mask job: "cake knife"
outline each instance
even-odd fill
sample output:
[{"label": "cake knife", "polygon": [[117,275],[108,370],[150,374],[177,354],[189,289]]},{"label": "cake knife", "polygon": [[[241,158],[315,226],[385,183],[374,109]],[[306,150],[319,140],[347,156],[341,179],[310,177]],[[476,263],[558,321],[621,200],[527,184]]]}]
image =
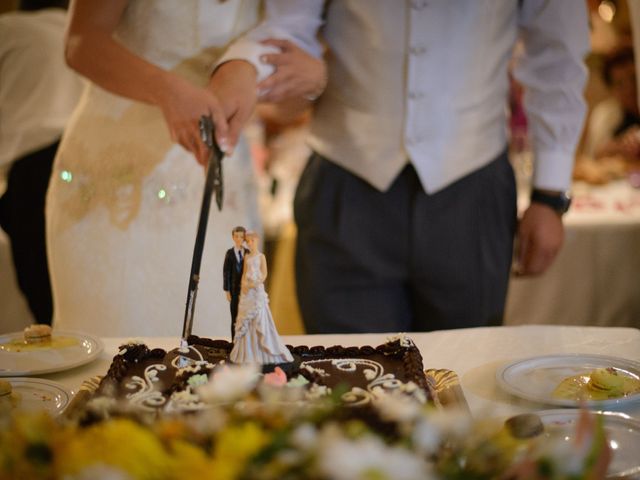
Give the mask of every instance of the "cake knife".
[{"label": "cake knife", "polygon": [[215,192],[218,209],[222,210],[223,198],[223,187],[222,162],[224,154],[219,147],[214,136],[214,126],[211,116],[201,116],[199,124],[201,138],[209,150],[209,158],[207,166],[205,183],[195,244],[190,275],[181,342],[181,350],[187,347],[187,338],[192,332],[194,312],[200,273],[200,269],[209,215],[212,194]]}]

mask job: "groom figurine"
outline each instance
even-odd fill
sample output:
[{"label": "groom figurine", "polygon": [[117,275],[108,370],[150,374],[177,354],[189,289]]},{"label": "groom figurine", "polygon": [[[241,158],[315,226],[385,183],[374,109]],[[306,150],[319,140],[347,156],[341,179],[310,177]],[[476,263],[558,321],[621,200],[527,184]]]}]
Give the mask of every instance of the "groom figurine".
[{"label": "groom figurine", "polygon": [[223,268],[223,288],[230,303],[231,321],[231,338],[233,342],[235,334],[235,322],[237,317],[244,257],[248,251],[243,245],[245,239],[246,229],[241,226],[237,226],[232,231],[232,237],[234,246],[226,252]]}]

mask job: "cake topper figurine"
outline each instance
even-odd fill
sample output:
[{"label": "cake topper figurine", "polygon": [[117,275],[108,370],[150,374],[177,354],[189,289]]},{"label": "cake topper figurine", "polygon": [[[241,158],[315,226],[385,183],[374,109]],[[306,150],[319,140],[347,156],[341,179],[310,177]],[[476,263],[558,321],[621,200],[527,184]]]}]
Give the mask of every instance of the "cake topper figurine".
[{"label": "cake topper figurine", "polygon": [[182,334],[181,349],[187,348],[187,338],[191,333],[193,325],[193,319],[203,251],[209,215],[212,194],[216,192],[216,201],[219,211],[222,207],[223,193],[222,162],[224,154],[220,149],[215,140],[213,122],[211,116],[202,116],[199,123],[201,138],[209,149],[210,153],[207,169],[202,202],[192,261]]},{"label": "cake topper figurine", "polygon": [[239,301],[244,260],[245,256],[250,252],[244,246],[246,230],[243,226],[238,226],[232,229],[231,234],[234,246],[226,251],[223,267],[223,289],[230,304],[231,322],[231,336],[232,342],[235,335],[235,323],[238,311],[238,305]]},{"label": "cake topper figurine", "polygon": [[239,302],[235,328],[234,346],[230,354],[230,360],[235,363],[251,363],[265,365],[275,365],[293,362],[293,358],[287,347],[283,344],[277,332],[269,306],[268,296],[264,287],[264,282],[267,276],[267,266],[265,256],[258,249],[259,236],[254,232],[247,232],[245,237],[249,252],[244,259]]}]

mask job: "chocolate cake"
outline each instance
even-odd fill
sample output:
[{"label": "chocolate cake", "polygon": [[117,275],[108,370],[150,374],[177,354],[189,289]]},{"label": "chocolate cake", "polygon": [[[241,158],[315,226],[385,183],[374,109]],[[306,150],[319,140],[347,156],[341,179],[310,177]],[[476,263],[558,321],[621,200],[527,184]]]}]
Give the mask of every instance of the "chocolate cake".
[{"label": "chocolate cake", "polygon": [[[175,349],[168,352],[162,349],[150,349],[144,344],[134,343],[122,345],[94,396],[94,401],[117,402],[126,404],[128,408],[158,413],[197,410],[206,407],[192,388],[191,376],[209,375],[222,365],[227,364],[233,344],[224,340],[214,340],[192,336],[188,340],[188,349]],[[286,368],[287,378],[296,378],[310,389],[320,387],[324,391],[336,390],[342,392],[341,401],[351,406],[365,406],[382,392],[398,392],[415,397],[422,402],[429,398],[428,388],[424,373],[420,352],[410,339],[404,336],[398,336],[377,347],[366,346],[360,347],[287,346],[294,357],[294,363]]]}]

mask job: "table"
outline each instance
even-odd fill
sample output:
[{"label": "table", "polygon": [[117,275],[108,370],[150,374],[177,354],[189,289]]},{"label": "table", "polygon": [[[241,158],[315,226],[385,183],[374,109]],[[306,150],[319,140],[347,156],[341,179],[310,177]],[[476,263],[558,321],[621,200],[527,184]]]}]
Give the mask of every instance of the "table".
[{"label": "table", "polygon": [[[573,185],[574,202],[571,209],[565,217],[565,242],[555,261],[547,272],[537,278],[523,278],[513,277],[510,282],[504,323],[509,325],[528,324],[560,324],[640,327],[640,189],[633,189],[625,179],[602,186],[592,186],[579,182]],[[523,208],[527,204],[526,198],[519,198],[519,206]]]},{"label": "table", "polygon": [[[410,335],[422,353],[425,368],[444,368],[453,370],[459,375],[464,393],[472,413],[478,415],[508,416],[543,409],[556,408],[520,400],[501,391],[496,383],[494,375],[498,367],[513,360],[537,355],[575,353],[612,355],[640,362],[640,330],[630,328],[561,326],[529,326],[489,327],[420,333],[414,333]],[[83,380],[95,375],[104,375],[119,347],[127,339],[115,338],[104,338],[105,349],[100,358],[90,364],[71,370],[45,376],[63,384],[70,389],[77,390]],[[379,345],[388,337],[384,334],[362,334],[358,335],[325,335],[283,336],[284,342],[294,345]],[[178,338],[142,338],[150,347],[175,348],[178,344]],[[621,411],[640,419],[640,400],[612,410]]]}]

